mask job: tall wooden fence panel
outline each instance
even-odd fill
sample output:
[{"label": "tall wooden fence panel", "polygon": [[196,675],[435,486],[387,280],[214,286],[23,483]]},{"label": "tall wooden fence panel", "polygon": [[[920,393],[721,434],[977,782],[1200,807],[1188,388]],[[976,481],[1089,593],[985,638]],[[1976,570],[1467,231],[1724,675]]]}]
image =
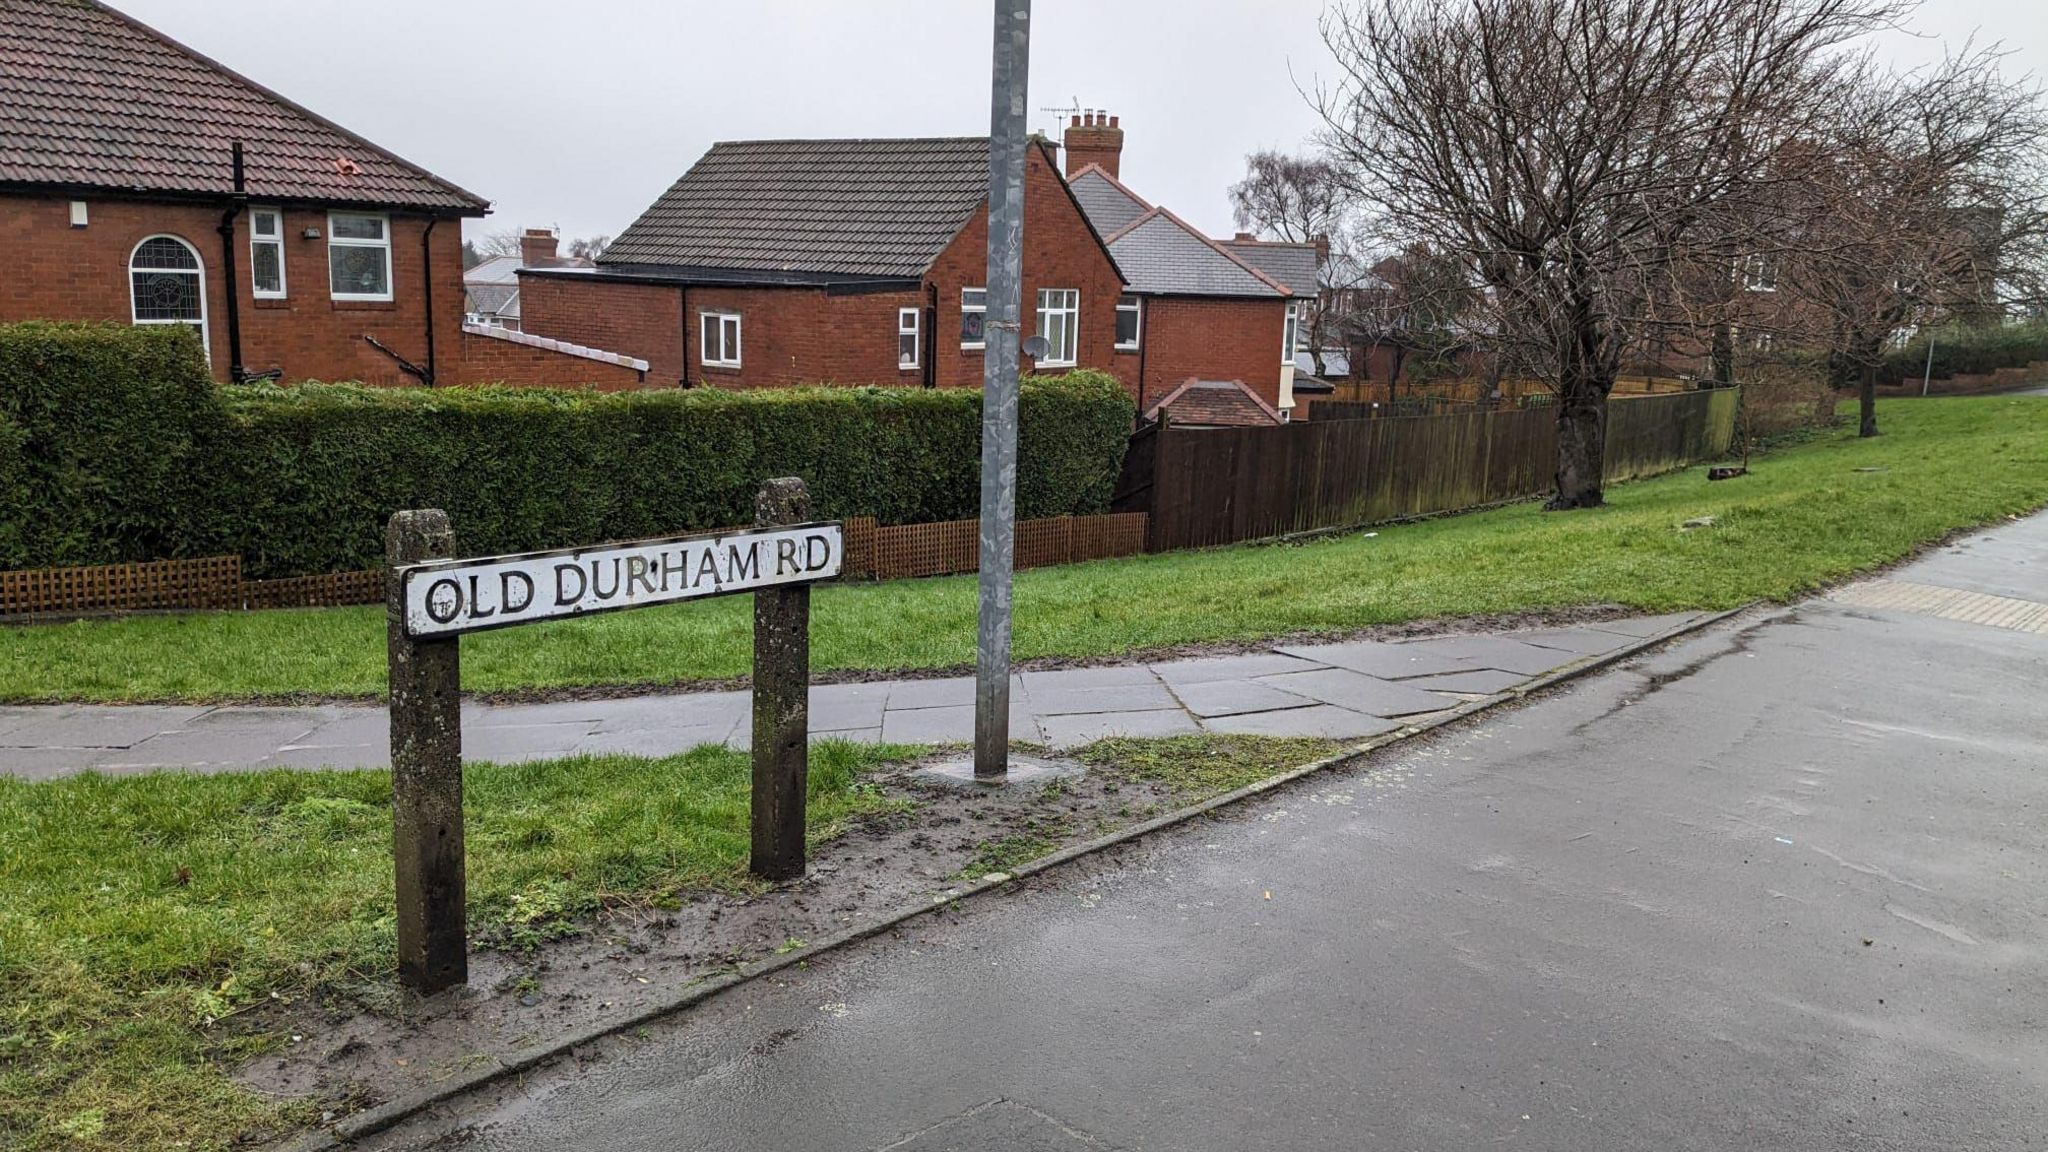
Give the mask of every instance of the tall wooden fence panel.
[{"label": "tall wooden fence panel", "polygon": [[[1207,546],[1447,512],[1542,494],[1553,482],[1557,441],[1554,409],[1529,408],[1405,418],[1315,420],[1273,427],[1233,429],[1149,428],[1136,439],[1115,499],[1118,511],[1150,513],[1148,546],[1153,552]],[[1606,471],[1611,481],[1649,475],[1722,454],[1732,442],[1738,391],[1723,390],[1634,398],[1610,404]]]}]

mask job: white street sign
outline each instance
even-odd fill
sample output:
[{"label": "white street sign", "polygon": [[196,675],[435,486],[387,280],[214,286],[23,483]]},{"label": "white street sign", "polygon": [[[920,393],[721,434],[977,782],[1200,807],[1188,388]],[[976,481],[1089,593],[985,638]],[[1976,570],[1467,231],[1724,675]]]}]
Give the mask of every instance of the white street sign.
[{"label": "white street sign", "polygon": [[651,540],[582,549],[423,564],[403,569],[406,632],[414,638],[443,637],[502,627],[830,579],[839,574],[844,558],[843,534],[838,523],[822,523],[718,535]]}]

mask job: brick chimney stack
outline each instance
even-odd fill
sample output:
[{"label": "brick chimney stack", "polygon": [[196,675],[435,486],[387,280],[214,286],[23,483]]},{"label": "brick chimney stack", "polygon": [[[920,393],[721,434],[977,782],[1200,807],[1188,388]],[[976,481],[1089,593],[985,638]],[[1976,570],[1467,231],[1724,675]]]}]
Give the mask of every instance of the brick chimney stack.
[{"label": "brick chimney stack", "polygon": [[1111,176],[1120,178],[1119,160],[1124,134],[1118,123],[1119,117],[1093,110],[1072,116],[1064,135],[1064,145],[1067,151],[1066,174],[1071,177],[1090,164],[1098,165]]},{"label": "brick chimney stack", "polygon": [[545,267],[554,263],[558,253],[558,239],[553,230],[544,228],[526,228],[523,233],[520,242],[522,265],[526,267]]}]

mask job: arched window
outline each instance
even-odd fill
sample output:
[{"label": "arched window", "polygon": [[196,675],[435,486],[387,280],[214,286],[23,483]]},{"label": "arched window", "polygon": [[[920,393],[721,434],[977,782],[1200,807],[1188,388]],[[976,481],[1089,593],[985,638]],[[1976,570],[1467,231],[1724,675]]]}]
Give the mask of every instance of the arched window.
[{"label": "arched window", "polygon": [[132,317],[135,324],[182,324],[197,328],[204,346],[210,351],[206,322],[202,263],[195,249],[181,239],[165,234],[144,239],[132,253],[130,263]]}]

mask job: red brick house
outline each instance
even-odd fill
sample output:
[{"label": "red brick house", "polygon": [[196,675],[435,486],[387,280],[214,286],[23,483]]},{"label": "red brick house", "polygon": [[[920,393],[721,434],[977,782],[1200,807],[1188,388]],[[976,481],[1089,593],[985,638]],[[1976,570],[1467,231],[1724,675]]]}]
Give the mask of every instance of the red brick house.
[{"label": "red brick house", "polygon": [[[524,332],[608,348],[649,362],[649,386],[777,387],[816,383],[978,387],[982,380],[989,144],[985,138],[748,141],[718,143],[613,242],[592,269],[522,269],[519,302]],[[1116,368],[1117,303],[1125,282],[1105,245],[1064,182],[1046,145],[1027,149],[1023,301],[1027,332],[1046,335],[1052,351],[1027,369]]]},{"label": "red brick house", "polygon": [[633,383],[642,373],[628,361],[465,332],[460,221],[488,213],[487,202],[94,0],[0,0],[0,249],[8,264],[0,282],[0,323],[35,319],[179,325],[193,330],[219,379],[262,377],[426,384],[508,379],[524,383]]},{"label": "red brick house", "polygon": [[[1192,380],[1211,382],[1241,381],[1265,408],[1287,419],[1295,406],[1292,387],[1301,303],[1316,298],[1318,253],[1313,245],[1261,242],[1244,235],[1219,243],[1162,207],[1151,205],[1121,182],[1117,171],[1123,135],[1116,118],[1091,113],[1073,118],[1065,133],[1069,185],[1128,279],[1127,295],[1119,302],[1118,374],[1135,385],[1141,414],[1153,411],[1163,397]],[[1240,405],[1240,414],[1250,416],[1255,410]]]}]

